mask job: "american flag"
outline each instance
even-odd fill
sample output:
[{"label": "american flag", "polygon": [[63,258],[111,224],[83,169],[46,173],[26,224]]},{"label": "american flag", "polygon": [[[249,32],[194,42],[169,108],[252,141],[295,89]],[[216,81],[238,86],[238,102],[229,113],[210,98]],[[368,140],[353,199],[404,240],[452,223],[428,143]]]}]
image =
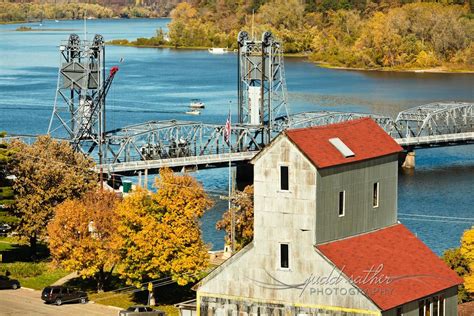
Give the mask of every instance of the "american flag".
[{"label": "american flag", "polygon": [[224,133],[224,138],[227,143],[231,142],[230,141],[231,129],[231,119],[230,110],[228,116],[225,126]]}]

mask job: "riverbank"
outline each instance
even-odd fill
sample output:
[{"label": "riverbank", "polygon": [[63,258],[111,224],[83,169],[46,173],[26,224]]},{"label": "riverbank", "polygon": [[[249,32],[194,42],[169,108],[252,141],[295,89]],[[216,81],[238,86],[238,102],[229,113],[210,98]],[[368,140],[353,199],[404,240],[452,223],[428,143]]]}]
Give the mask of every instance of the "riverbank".
[{"label": "riverbank", "polygon": [[[337,70],[358,71],[389,72],[425,73],[451,73],[474,74],[474,68],[472,69],[462,67],[445,65],[437,67],[423,68],[394,68],[396,67],[374,68],[346,67],[333,65],[325,62],[311,60],[310,54],[306,53],[284,53],[284,58],[298,58],[305,59],[310,62],[315,64],[322,68],[333,69]],[[198,46],[179,46],[163,44],[157,45],[137,44],[136,41],[130,41],[123,39],[118,39],[107,42],[108,45],[115,46],[122,46],[140,48],[174,49],[179,50],[195,50],[200,51],[209,49],[212,47]],[[149,41],[153,39],[145,39]]]},{"label": "riverbank", "polygon": [[351,67],[335,66],[325,62],[311,61],[319,66],[319,67],[324,68],[337,70],[358,71],[388,72],[425,73],[439,73],[448,74],[452,73],[467,74],[474,74],[474,68],[472,69],[460,68],[456,67],[450,68],[450,66],[444,66],[425,68],[393,68],[389,67],[385,68],[363,68]]},{"label": "riverbank", "polygon": [[[140,48],[151,48],[164,49],[187,50],[191,50],[189,51],[196,50],[198,51],[207,50],[213,47],[197,46],[186,46],[164,45],[141,45],[133,44],[133,42],[123,43],[118,43],[125,40],[119,40],[113,40],[106,43],[107,45],[114,46],[120,46]],[[309,55],[302,53],[285,53],[283,57],[296,58],[303,58],[307,59]],[[232,53],[237,51],[229,50],[228,53]]]}]

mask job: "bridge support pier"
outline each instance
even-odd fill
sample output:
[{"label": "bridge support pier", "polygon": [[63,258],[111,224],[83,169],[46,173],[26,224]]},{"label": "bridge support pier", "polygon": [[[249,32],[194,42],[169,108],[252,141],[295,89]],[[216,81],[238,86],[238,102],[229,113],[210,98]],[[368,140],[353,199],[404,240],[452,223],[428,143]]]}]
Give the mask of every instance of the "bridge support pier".
[{"label": "bridge support pier", "polygon": [[243,165],[240,165],[236,167],[236,189],[242,192],[247,185],[252,185],[253,183],[253,179],[254,175],[253,166],[252,164],[247,164]]},{"label": "bridge support pier", "polygon": [[402,166],[402,168],[407,169],[414,169],[415,167],[415,151],[413,150],[408,150],[406,153]]},{"label": "bridge support pier", "polygon": [[144,186],[143,186],[147,191],[148,189],[148,169],[145,169],[144,172]]}]

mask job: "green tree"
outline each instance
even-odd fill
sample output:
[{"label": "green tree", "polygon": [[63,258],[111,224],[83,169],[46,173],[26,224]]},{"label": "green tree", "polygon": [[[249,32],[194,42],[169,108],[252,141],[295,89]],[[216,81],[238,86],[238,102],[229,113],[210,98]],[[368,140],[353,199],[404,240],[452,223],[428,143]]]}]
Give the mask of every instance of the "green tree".
[{"label": "green tree", "polygon": [[164,276],[169,276],[181,286],[197,279],[202,271],[208,267],[208,248],[202,240],[199,223],[199,219],[212,204],[201,185],[195,179],[188,175],[176,175],[170,170],[162,168],[155,184],[157,192],[153,193],[140,189],[124,199],[117,208],[119,223],[117,229],[118,234],[116,243],[118,251],[120,263],[118,271],[128,284],[139,284],[150,279],[155,279]]},{"label": "green tree", "polygon": [[[442,260],[453,270],[462,278],[470,274],[470,270],[468,262],[464,257],[461,252],[460,248],[452,248],[454,249],[449,249],[444,252],[442,256]],[[469,300],[469,295],[466,290],[464,284],[463,284],[458,287],[458,301],[461,303]]]},{"label": "green tree", "polygon": [[92,168],[94,164],[92,160],[81,153],[75,152],[67,142],[58,142],[47,136],[39,136],[31,146],[19,141],[13,141],[10,146],[15,153],[9,165],[9,172],[16,177],[13,186],[15,196],[14,211],[19,220],[17,231],[21,235],[29,238],[33,257],[36,255],[36,241],[46,238],[46,227],[54,214],[54,208],[67,199],[80,197],[86,192],[96,187],[96,175]]},{"label": "green tree", "polygon": [[225,230],[226,234],[226,243],[231,245],[232,216],[232,212],[234,212],[235,233],[235,250],[239,250],[252,241],[254,229],[253,230],[254,218],[254,192],[253,185],[246,186],[243,191],[238,191],[230,198],[234,207],[232,210],[227,210],[223,215],[222,219],[215,225],[218,230]]},{"label": "green tree", "polygon": [[77,271],[83,278],[91,277],[97,281],[97,291],[102,292],[115,266],[117,259],[114,243],[114,237],[116,232],[117,220],[115,209],[118,199],[114,192],[102,191],[97,190],[87,193],[80,199],[69,199],[59,205],[55,209],[55,215],[48,225],[49,248],[54,261],[69,271]]}]

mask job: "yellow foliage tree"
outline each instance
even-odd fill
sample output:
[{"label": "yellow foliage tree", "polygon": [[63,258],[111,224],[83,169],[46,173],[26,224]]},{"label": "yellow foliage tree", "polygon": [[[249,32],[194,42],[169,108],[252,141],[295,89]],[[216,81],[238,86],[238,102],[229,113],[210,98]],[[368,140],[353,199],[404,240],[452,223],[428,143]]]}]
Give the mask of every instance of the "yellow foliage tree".
[{"label": "yellow foliage tree", "polygon": [[78,271],[83,278],[92,277],[96,279],[98,292],[103,291],[104,287],[114,268],[117,258],[114,247],[113,239],[116,231],[117,219],[115,208],[118,199],[113,192],[101,191],[94,191],[85,195],[82,199],[68,200],[56,207],[54,219],[48,224],[49,248],[54,261],[70,271]]},{"label": "yellow foliage tree", "polygon": [[170,169],[162,169],[155,183],[158,192],[152,194],[140,188],[122,201],[117,209],[119,219],[117,243],[117,247],[121,263],[118,270],[122,277],[126,279],[128,284],[138,284],[146,280],[169,276],[181,286],[198,279],[200,273],[208,267],[208,248],[203,242],[199,225],[199,218],[213,205],[201,185],[195,179],[188,175],[175,175]]},{"label": "yellow foliage tree", "polygon": [[469,270],[472,272],[465,276],[464,277],[464,285],[467,292],[474,294],[474,236],[474,225],[470,230],[466,230],[463,235],[461,239],[461,244],[460,251],[469,266]]}]

